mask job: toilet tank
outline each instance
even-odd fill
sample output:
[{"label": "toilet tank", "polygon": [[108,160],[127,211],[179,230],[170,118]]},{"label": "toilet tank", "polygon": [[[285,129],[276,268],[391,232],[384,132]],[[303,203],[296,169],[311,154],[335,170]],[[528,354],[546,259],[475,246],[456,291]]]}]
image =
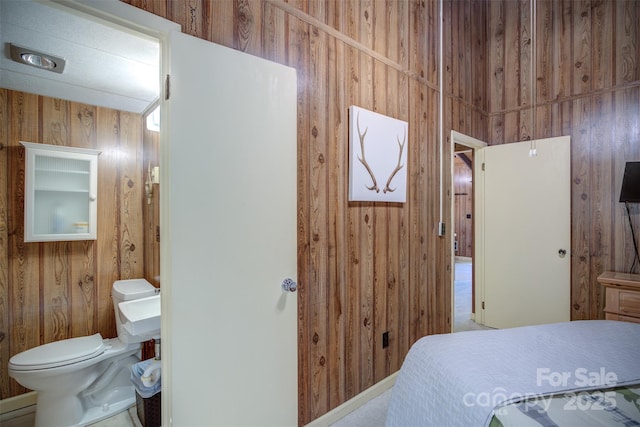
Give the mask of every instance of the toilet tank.
[{"label": "toilet tank", "polygon": [[127,331],[122,326],[123,321],[118,307],[118,303],[152,296],[157,294],[159,290],[146,280],[142,278],[138,279],[128,279],[115,281],[112,288],[112,300],[114,307],[115,318],[118,337],[122,342],[126,343],[133,342]]}]

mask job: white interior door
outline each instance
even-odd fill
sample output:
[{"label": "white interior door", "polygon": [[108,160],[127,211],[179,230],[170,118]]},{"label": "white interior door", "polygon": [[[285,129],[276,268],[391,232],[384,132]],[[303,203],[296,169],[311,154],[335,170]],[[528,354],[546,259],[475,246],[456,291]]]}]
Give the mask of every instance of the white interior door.
[{"label": "white interior door", "polygon": [[482,323],[490,327],[501,328],[566,321],[570,319],[570,136],[536,140],[537,156],[530,157],[530,141],[486,147],[480,150],[484,165],[481,188],[483,217],[481,247],[482,265],[479,270],[483,276],[483,293],[481,297]]},{"label": "white interior door", "polygon": [[161,179],[162,286],[163,426],[297,426],[297,293],[283,293],[281,283],[285,277],[296,279],[296,146],[297,104],[296,73],[294,69],[223,47],[174,31],[167,42],[170,73],[170,99],[163,103],[163,129]]}]

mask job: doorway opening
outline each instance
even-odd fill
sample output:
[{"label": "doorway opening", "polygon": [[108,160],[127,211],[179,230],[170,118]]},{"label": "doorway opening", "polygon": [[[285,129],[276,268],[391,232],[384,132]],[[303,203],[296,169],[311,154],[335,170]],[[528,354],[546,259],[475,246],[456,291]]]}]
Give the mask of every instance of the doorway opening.
[{"label": "doorway opening", "polygon": [[454,219],[452,223],[454,238],[453,249],[455,258],[454,279],[454,292],[455,296],[454,315],[454,331],[460,331],[472,327],[468,322],[474,320],[473,269],[473,170],[474,165],[473,158],[473,149],[456,143],[453,155],[453,215]]},{"label": "doorway opening", "polygon": [[[141,227],[146,225],[147,204],[140,206],[142,157],[148,154],[140,132],[140,123],[147,107],[158,100],[161,89],[159,80],[161,74],[160,39],[170,31],[180,31],[180,25],[163,19],[122,2],[109,1],[99,2],[25,0],[18,2],[0,2],[2,22],[0,36],[4,44],[9,41],[66,58],[67,66],[62,74],[39,70],[4,58],[0,62],[0,88],[24,93],[44,106],[28,116],[50,129],[60,129],[55,134],[55,145],[101,150],[98,194],[103,193],[108,197],[98,198],[99,212],[104,212],[103,231],[108,231],[107,241],[117,235],[122,236],[112,245],[92,245],[91,252],[103,259],[116,259],[126,246],[133,252],[135,243],[138,249],[128,262],[101,268],[94,263],[84,265],[78,256],[67,256],[69,248],[61,248],[60,255],[67,259],[69,271],[80,265],[92,284],[94,297],[101,297],[120,275],[131,274],[121,278],[151,276],[148,260],[141,268],[143,257],[153,254],[144,240],[155,241],[156,233],[149,233]],[[109,324],[98,320],[104,313],[93,304],[87,308],[79,298],[74,306],[70,301],[65,311],[85,310],[90,318],[94,318],[93,331],[87,329],[88,334],[102,332]],[[32,424],[35,410],[31,395],[16,388],[14,409],[21,409],[21,421]],[[135,404],[135,393],[123,390],[108,395],[109,406],[115,411],[129,408],[131,401]],[[48,130],[41,129],[28,141],[49,143]],[[82,422],[106,417],[110,412],[101,410],[87,415]],[[42,313],[29,317],[28,323],[37,325],[43,318]],[[70,318],[70,329],[77,332],[81,329]],[[149,346],[144,345],[141,358],[149,358],[145,352]],[[46,340],[61,338],[52,335]],[[6,364],[1,370],[6,374]],[[120,413],[130,419],[125,411]]]},{"label": "doorway opening", "polygon": [[485,329],[482,325],[475,322],[475,295],[476,291],[474,255],[476,250],[475,239],[476,224],[474,176],[477,167],[475,159],[475,151],[486,146],[485,142],[470,137],[452,130],[451,139],[454,147],[451,155],[452,186],[451,191],[452,197],[451,216],[452,232],[452,259],[454,263],[454,271],[452,277],[452,332],[479,329]]}]

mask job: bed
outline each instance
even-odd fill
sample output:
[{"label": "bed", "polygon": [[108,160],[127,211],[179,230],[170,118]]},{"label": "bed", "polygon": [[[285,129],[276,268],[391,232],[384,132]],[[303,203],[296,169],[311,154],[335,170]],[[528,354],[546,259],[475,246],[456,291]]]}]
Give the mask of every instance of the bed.
[{"label": "bed", "polygon": [[397,377],[390,400],[386,423],[386,427],[432,426],[485,426],[498,427],[536,425],[550,426],[599,425],[640,426],[640,324],[605,320],[589,320],[497,330],[471,331],[423,337],[412,346]]}]

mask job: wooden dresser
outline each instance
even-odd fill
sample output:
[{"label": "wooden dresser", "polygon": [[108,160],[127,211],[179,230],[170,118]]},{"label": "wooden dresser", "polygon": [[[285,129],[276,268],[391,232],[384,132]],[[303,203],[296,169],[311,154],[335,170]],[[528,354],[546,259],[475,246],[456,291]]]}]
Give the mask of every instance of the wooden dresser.
[{"label": "wooden dresser", "polygon": [[615,272],[605,272],[598,277],[598,282],[605,286],[605,319],[626,321],[640,323],[640,274],[631,274]]}]

